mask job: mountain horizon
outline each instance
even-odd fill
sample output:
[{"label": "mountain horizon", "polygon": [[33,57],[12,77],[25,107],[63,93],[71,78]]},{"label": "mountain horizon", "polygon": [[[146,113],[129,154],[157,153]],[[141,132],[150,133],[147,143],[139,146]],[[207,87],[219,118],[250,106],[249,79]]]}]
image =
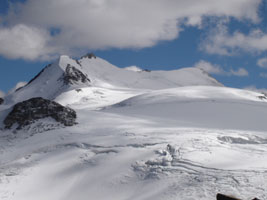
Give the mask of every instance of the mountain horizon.
[{"label": "mountain horizon", "polygon": [[29,97],[32,97],[32,92],[36,96],[44,97],[50,99],[54,99],[61,91],[59,90],[68,90],[68,87],[72,88],[86,87],[91,85],[110,88],[114,86],[135,88],[158,89],[162,89],[171,87],[195,85],[208,85],[221,86],[223,85],[213,78],[201,68],[184,68],[176,70],[166,71],[149,71],[140,69],[140,71],[133,70],[129,68],[119,68],[98,57],[91,53],[82,56],[80,59],[73,59],[66,55],[61,56],[53,63],[46,66],[34,77],[25,85],[15,90],[14,93],[8,94],[6,98],[6,102],[12,101],[17,102],[27,99],[27,96],[22,97],[22,94],[29,93]]},{"label": "mountain horizon", "polygon": [[0,199],[7,200],[190,200],[219,200],[223,199],[248,200],[267,200],[267,175],[267,55],[267,0],[185,0],[145,0],[139,1],[133,0],[0,0]]},{"label": "mountain horizon", "polygon": [[[231,194],[245,199],[256,195],[264,200],[266,183],[262,176],[267,176],[266,171],[266,136],[267,94],[248,90],[225,87],[201,68],[185,68],[169,71],[157,71],[143,70],[137,67],[119,68],[92,54],[88,54],[77,60],[65,55],[43,69],[26,84],[4,97],[0,109],[0,163],[1,169],[0,178],[1,182],[0,197],[11,199],[83,199],[92,198],[104,199],[108,197],[114,199],[174,199],[178,196],[187,200],[189,190],[192,195],[188,199],[215,199],[217,193]],[[160,191],[150,189],[160,186]],[[252,183],[258,187],[251,188]]]}]

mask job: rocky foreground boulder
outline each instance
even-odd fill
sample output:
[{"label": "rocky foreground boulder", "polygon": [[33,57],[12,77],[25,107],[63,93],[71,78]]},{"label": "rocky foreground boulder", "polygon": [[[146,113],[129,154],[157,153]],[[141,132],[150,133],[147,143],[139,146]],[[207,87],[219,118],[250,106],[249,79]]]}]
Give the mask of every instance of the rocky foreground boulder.
[{"label": "rocky foreground boulder", "polygon": [[35,122],[37,120],[46,118],[50,117],[54,119],[56,121],[66,126],[72,126],[77,123],[75,122],[76,118],[76,113],[73,109],[65,107],[61,105],[56,102],[50,100],[44,99],[40,97],[36,97],[16,104],[13,108],[12,110],[5,119],[4,122],[5,128],[10,129],[13,125],[17,124],[17,125],[16,129],[20,129]]}]

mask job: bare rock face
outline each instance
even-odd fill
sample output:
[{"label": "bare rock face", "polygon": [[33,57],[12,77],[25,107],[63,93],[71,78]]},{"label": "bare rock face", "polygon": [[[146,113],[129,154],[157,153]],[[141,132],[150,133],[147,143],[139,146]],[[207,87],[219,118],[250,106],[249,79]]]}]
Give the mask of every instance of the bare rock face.
[{"label": "bare rock face", "polygon": [[2,98],[0,98],[0,105],[4,103],[4,99]]},{"label": "bare rock face", "polygon": [[91,82],[89,78],[83,73],[79,70],[73,66],[69,64],[68,64],[66,68],[65,72],[63,76],[64,83],[67,84],[85,83],[89,83]]},{"label": "bare rock face", "polygon": [[89,53],[81,57],[81,59],[86,58],[92,59],[92,58],[96,59],[96,58],[95,54],[91,53]]},{"label": "bare rock face", "polygon": [[76,113],[73,109],[65,107],[53,101],[48,100],[40,97],[36,97],[19,103],[14,106],[12,111],[10,112],[4,121],[5,128],[10,129],[14,124],[18,125],[16,129],[20,129],[35,122],[37,120],[49,117],[53,118],[56,121],[66,126],[72,126],[77,123],[75,122],[76,118]]},{"label": "bare rock face", "polygon": [[217,199],[218,200],[241,200],[234,197],[228,196],[218,193],[216,197]]}]

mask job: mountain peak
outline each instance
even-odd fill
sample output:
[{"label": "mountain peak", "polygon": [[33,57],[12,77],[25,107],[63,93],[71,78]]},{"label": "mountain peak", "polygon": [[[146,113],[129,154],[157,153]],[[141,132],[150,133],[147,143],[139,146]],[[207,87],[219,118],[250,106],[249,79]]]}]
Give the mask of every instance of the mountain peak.
[{"label": "mountain peak", "polygon": [[83,84],[89,83],[91,82],[89,78],[88,78],[86,74],[85,74],[75,67],[69,64],[68,63],[64,73],[62,78],[63,78],[65,84],[71,84],[71,85],[79,83],[85,83]]},{"label": "mountain peak", "polygon": [[72,59],[67,55],[62,55],[58,57],[60,58],[59,59],[60,61],[66,59]]},{"label": "mountain peak", "polygon": [[56,62],[47,66],[30,81],[26,86],[4,98],[11,104],[26,100],[35,97],[41,97],[52,100],[62,93],[70,90],[93,86],[105,88],[121,88],[144,89],[150,89],[154,90],[172,88],[183,86],[203,85],[218,86],[223,86],[219,82],[202,71],[196,68],[186,68],[170,71],[152,71],[149,73],[143,70],[127,70],[117,67],[102,59],[97,57],[92,53],[84,55],[80,60],[73,59],[66,55],[61,55]]},{"label": "mountain peak", "polygon": [[94,53],[89,53],[85,54],[85,55],[81,57],[81,59],[85,58],[92,59],[94,58],[95,60],[97,58]]},{"label": "mountain peak", "polygon": [[66,55],[61,55],[58,60],[59,61],[55,62],[56,65],[54,66],[58,67],[58,66],[64,70],[64,72],[66,68],[69,64],[75,66],[79,65],[75,60],[70,57]]}]

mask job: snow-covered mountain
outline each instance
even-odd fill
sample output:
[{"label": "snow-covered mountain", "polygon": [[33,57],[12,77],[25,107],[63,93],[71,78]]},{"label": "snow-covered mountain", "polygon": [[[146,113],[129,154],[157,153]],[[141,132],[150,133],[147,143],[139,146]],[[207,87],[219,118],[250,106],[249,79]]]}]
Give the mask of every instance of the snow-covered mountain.
[{"label": "snow-covered mountain", "polygon": [[54,63],[47,66],[34,78],[24,87],[5,98],[7,103],[13,103],[22,101],[32,97],[41,97],[51,99],[53,99],[64,92],[80,88],[85,88],[91,86],[105,88],[121,88],[144,89],[162,89],[193,85],[204,85],[223,86],[221,84],[202,70],[197,68],[187,68],[171,71],[163,71],[131,70],[128,68],[123,69],[115,66],[100,58],[96,57],[92,54],[89,54],[78,60],[74,60],[67,56],[62,56]]},{"label": "snow-covered mountain", "polygon": [[[43,97],[75,110],[77,114],[77,124],[69,127],[60,126],[51,118],[39,119],[20,130],[0,128],[0,199],[29,200],[37,199],[66,200],[79,199],[152,200],[210,200],[215,198],[218,192],[239,197],[245,200],[250,200],[255,197],[266,200],[267,176],[267,127],[266,123],[267,109],[267,96],[261,93],[225,87],[199,68],[187,68],[171,71],[156,71],[142,70],[135,67],[121,69],[89,53],[77,61],[66,56],[61,56],[58,61],[48,66],[26,85],[4,99],[5,103],[0,106],[0,121],[4,120],[14,104],[33,97]],[[35,110],[40,110],[39,101]],[[46,101],[48,106],[51,101]]]}]

